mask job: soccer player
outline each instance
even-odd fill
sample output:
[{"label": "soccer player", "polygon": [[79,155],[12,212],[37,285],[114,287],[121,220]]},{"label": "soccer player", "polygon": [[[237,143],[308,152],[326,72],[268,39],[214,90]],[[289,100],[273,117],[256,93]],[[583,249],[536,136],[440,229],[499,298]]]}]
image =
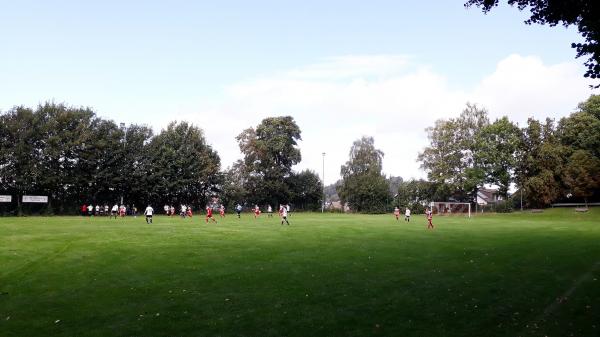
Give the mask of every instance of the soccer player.
[{"label": "soccer player", "polygon": [[270,219],[273,215],[273,213],[271,205],[269,204],[267,207],[268,216]]},{"label": "soccer player", "polygon": [[104,213],[105,217],[107,215],[109,215],[109,208],[108,204],[105,204],[104,209]]},{"label": "soccer player", "polygon": [[144,212],[144,213],[146,220],[147,224],[152,224],[153,212],[153,207],[152,209],[151,205],[148,205]]},{"label": "soccer player", "polygon": [[426,209],[426,217],[427,215],[428,224],[427,229],[433,229],[434,227],[434,225],[432,223],[432,211],[428,209]]},{"label": "soccer player", "polygon": [[286,206],[287,216],[291,216],[291,210],[289,204],[287,204],[286,203],[285,208]]},{"label": "soccer player", "polygon": [[394,215],[397,221],[399,220],[400,211],[398,207],[395,207],[394,211]]},{"label": "soccer player", "polygon": [[163,208],[163,209],[165,213],[165,215],[169,216],[170,214],[170,208],[166,203]]},{"label": "soccer player", "polygon": [[236,206],[236,212],[239,219],[241,216],[242,206],[238,203]]},{"label": "soccer player", "polygon": [[404,220],[408,222],[410,222],[410,220],[411,212],[409,208],[407,207],[405,211],[405,216]]},{"label": "soccer player", "polygon": [[170,216],[174,216],[175,212],[175,207],[171,205],[170,208]]},{"label": "soccer player", "polygon": [[254,210],[254,217],[255,219],[260,216],[260,209],[258,205],[255,205]]},{"label": "soccer player", "polygon": [[84,203],[81,208],[81,215],[83,216],[87,215],[87,205]]},{"label": "soccer player", "polygon": [[120,218],[121,217],[125,217],[126,213],[126,209],[125,205],[121,205],[119,211]]},{"label": "soccer player", "polygon": [[180,216],[183,218],[185,218],[187,213],[187,206],[183,204],[181,205]]},{"label": "soccer player", "polygon": [[213,212],[212,208],[208,206],[206,206],[206,213],[207,211],[206,218],[206,224],[210,218],[214,223],[217,223],[216,219],[214,219],[212,212]]},{"label": "soccer player", "polygon": [[281,225],[283,225],[284,221],[286,222],[289,227],[289,223],[287,219],[288,213],[288,211],[286,205],[282,205],[280,208],[281,221]]},{"label": "soccer player", "polygon": [[192,218],[192,208],[190,204],[188,207],[187,205],[187,213],[186,213],[188,217]]},{"label": "soccer player", "polygon": [[97,204],[95,207],[95,211],[94,215],[98,216],[100,212],[100,206]]},{"label": "soccer player", "polygon": [[116,220],[117,216],[117,213],[119,209],[119,206],[116,204],[114,204],[111,210],[110,218],[114,217]]},{"label": "soccer player", "polygon": [[91,205],[88,205],[87,210],[88,210],[88,214],[90,217],[93,216],[93,212],[94,208],[93,205],[89,204]]},{"label": "soccer player", "polygon": [[221,204],[219,209],[219,213],[221,218],[225,217],[225,208],[223,204]]}]

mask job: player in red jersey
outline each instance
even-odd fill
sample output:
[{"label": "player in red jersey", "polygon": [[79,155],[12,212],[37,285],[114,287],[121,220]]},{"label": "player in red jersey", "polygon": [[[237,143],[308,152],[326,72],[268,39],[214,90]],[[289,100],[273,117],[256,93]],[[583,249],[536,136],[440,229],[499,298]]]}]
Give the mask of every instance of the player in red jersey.
[{"label": "player in red jersey", "polygon": [[219,213],[221,218],[225,217],[225,209],[224,205],[221,204],[219,209]]},{"label": "player in red jersey", "polygon": [[258,205],[255,205],[254,212],[254,217],[255,219],[260,216],[260,209]]},{"label": "player in red jersey", "polygon": [[399,220],[400,210],[398,207],[395,207],[394,211],[394,215],[397,221]]},{"label": "player in red jersey", "polygon": [[210,218],[215,223],[217,222],[216,219],[214,219],[212,212],[213,211],[211,207],[207,206],[206,209],[207,214],[206,215],[206,222],[207,224]]},{"label": "player in red jersey", "polygon": [[192,213],[192,209],[191,205],[187,207],[187,216],[191,218],[192,218],[193,214]]},{"label": "player in red jersey", "polygon": [[428,229],[433,229],[434,227],[434,225],[432,223],[432,210],[426,209],[426,214],[428,222],[427,230]]}]

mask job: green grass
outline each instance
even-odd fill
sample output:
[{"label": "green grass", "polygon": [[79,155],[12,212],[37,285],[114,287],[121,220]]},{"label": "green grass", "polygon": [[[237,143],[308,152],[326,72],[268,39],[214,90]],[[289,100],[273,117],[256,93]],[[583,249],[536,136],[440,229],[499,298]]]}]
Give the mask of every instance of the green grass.
[{"label": "green grass", "polygon": [[240,220],[230,215],[218,224],[205,224],[202,217],[188,219],[156,217],[154,225],[146,225],[142,217],[122,219],[63,217],[0,218],[0,336],[474,336],[600,336],[600,208],[579,215],[570,210],[549,210],[540,214],[518,214],[479,216],[469,220],[463,217],[435,217],[436,230],[426,230],[424,216],[414,216],[412,223],[396,222],[392,216],[293,214],[289,228],[266,216],[254,221],[248,213]]}]

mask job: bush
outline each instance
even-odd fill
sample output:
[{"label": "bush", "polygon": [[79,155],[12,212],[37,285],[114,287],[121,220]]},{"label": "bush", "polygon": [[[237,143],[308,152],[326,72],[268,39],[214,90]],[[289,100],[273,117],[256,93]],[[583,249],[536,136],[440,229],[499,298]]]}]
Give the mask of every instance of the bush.
[{"label": "bush", "polygon": [[495,209],[497,213],[511,213],[513,210],[513,202],[512,198],[508,198],[507,200],[500,201],[496,203],[496,209]]}]

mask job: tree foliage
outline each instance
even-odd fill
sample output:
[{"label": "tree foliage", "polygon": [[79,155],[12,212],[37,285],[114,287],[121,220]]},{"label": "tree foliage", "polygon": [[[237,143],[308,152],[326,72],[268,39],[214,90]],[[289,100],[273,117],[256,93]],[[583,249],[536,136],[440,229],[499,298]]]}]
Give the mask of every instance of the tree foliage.
[{"label": "tree foliage", "polygon": [[430,143],[418,156],[422,168],[427,172],[430,181],[451,186],[456,199],[465,201],[473,198],[477,188],[483,184],[485,179],[485,173],[477,155],[477,151],[480,145],[477,138],[481,129],[490,125],[486,110],[468,103],[466,107],[462,112],[459,117],[436,121],[434,126],[426,129]]},{"label": "tree foliage", "polygon": [[287,185],[289,186],[290,196],[290,202],[298,209],[315,211],[320,209],[323,196],[323,190],[322,192],[323,185],[321,180],[315,172],[309,170],[305,170],[298,173],[292,173],[286,180]]},{"label": "tree foliage", "polygon": [[567,165],[564,170],[564,181],[568,190],[574,197],[581,198],[587,203],[588,198],[592,196],[596,190],[600,189],[600,159],[588,151],[584,150],[576,150],[570,157]]},{"label": "tree foliage", "polygon": [[[23,194],[49,195],[49,204],[45,206],[45,213],[76,213],[82,203],[107,204],[123,201],[130,206],[149,202],[158,203],[195,202],[202,203],[206,196],[218,186],[219,157],[207,144],[200,129],[185,123],[173,123],[155,138],[149,126],[132,124],[127,127],[119,127],[113,121],[100,118],[89,108],[70,107],[65,105],[48,102],[34,108],[16,107],[0,115],[0,192],[14,195],[17,202]],[[18,212],[27,207],[18,203],[17,208]]]},{"label": "tree foliage", "polygon": [[[594,167],[600,158],[600,97],[592,95],[588,100],[579,104],[578,109],[569,116],[562,118],[557,125],[549,118],[542,122],[531,118],[525,127],[520,128],[506,117],[498,119],[492,123],[488,123],[485,111],[470,106],[457,118],[445,120],[438,120],[434,126],[428,129],[430,144],[419,156],[422,166],[428,173],[429,180],[449,190],[448,198],[469,201],[470,191],[475,192],[480,185],[487,184],[498,187],[500,193],[505,199],[509,197],[510,186],[514,183],[523,193],[525,205],[529,207],[544,207],[556,201],[583,201],[583,198],[600,198],[600,188],[595,183],[598,179]],[[412,188],[410,195],[416,198],[421,198],[423,188],[418,189]],[[405,185],[399,196],[408,193]]]},{"label": "tree foliage", "polygon": [[341,168],[342,182],[337,191],[343,204],[347,202],[352,210],[359,212],[377,213],[386,211],[389,198],[389,186],[386,178],[382,173],[382,161],[384,155],[382,151],[375,148],[373,137],[363,137],[354,142],[349,153],[349,160]]},{"label": "tree foliage", "polygon": [[236,138],[244,158],[243,163],[246,176],[244,187],[248,193],[247,198],[248,202],[262,205],[267,204],[275,205],[290,202],[290,191],[286,180],[292,173],[292,166],[300,162],[301,156],[297,143],[301,138],[301,130],[291,116],[265,118],[256,128],[250,128],[245,130]]},{"label": "tree foliage", "polygon": [[218,154],[208,145],[201,129],[185,122],[178,123],[172,122],[160,134],[153,138],[149,145],[151,155],[151,162],[149,166],[149,179],[151,188],[148,192],[148,200],[162,200],[166,203],[191,203],[204,206],[210,196],[216,195],[220,168],[220,160]]},{"label": "tree foliage", "polygon": [[506,117],[502,117],[491,124],[487,125],[480,129],[476,136],[476,150],[475,152],[476,162],[480,163],[481,168],[485,175],[485,182],[499,187],[499,192],[506,200],[510,186],[514,179],[514,173],[517,162],[517,153],[521,140],[521,132],[519,128]]},{"label": "tree foliage", "polygon": [[322,183],[318,175],[311,171],[294,172],[292,168],[301,161],[301,154],[297,144],[301,137],[301,130],[292,117],[288,116],[264,118],[256,128],[248,128],[236,137],[244,159],[233,165],[231,169],[226,172],[225,179],[226,195],[229,200],[236,199],[239,203],[276,206],[282,203],[291,203],[295,209],[310,210],[315,210],[319,208],[322,200]]},{"label": "tree foliage", "polygon": [[413,180],[404,181],[398,186],[397,193],[394,202],[395,206],[402,208],[409,208],[414,214],[423,213],[428,204],[433,201],[445,201],[452,195],[450,186],[421,179],[417,180],[411,179]]}]

